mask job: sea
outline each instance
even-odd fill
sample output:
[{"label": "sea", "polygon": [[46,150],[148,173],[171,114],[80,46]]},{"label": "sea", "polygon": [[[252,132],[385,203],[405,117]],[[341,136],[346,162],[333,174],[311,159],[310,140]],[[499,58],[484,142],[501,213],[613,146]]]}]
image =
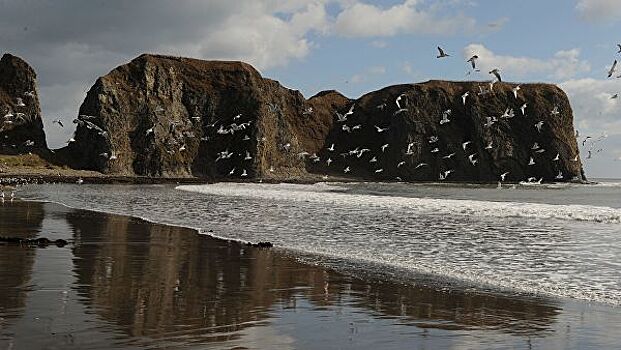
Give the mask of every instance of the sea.
[{"label": "sea", "polygon": [[519,296],[543,297],[615,308],[621,305],[621,180],[600,180],[595,184],[520,184],[492,185],[331,182],[311,184],[220,183],[200,185],[128,185],[62,184],[26,185],[19,189],[18,196],[25,200],[57,203],[67,207],[137,217],[151,222],[193,228],[204,234],[227,240],[254,243],[268,241],[274,244],[273,248],[306,264],[315,265],[362,278],[369,277],[405,285],[414,285],[422,282],[462,290],[493,291]]}]

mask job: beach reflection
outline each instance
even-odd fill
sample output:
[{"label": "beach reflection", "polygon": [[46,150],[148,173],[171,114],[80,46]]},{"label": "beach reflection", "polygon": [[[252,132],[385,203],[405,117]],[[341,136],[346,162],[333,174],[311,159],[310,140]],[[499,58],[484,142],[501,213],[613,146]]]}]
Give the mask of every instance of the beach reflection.
[{"label": "beach reflection", "polygon": [[[101,340],[119,346],[150,347],[205,344],[252,347],[249,338],[255,344],[270,344],[269,339],[285,339],[281,347],[302,347],[310,331],[297,322],[326,325],[326,336],[341,328],[347,331],[342,340],[346,344],[361,321],[375,323],[367,332],[372,339],[408,342],[413,338],[424,339],[432,328],[447,342],[452,335],[487,334],[494,337],[543,337],[554,334],[558,317],[562,310],[555,303],[539,298],[514,297],[500,293],[481,292],[399,283],[374,279],[360,279],[302,263],[278,250],[258,249],[197,234],[192,230],[149,223],[133,218],[63,208],[56,205],[17,201],[0,208],[0,228],[3,235],[7,232],[41,237],[57,228],[45,227],[63,219],[69,230],[65,238],[74,241],[68,248],[46,248],[47,255],[70,250],[73,279],[70,286],[76,296],[74,301],[83,307],[79,313],[97,326],[67,328],[88,338],[89,332],[114,332],[115,338]],[[5,339],[20,324],[11,322],[8,316],[18,315],[28,302],[29,292],[46,287],[28,282],[37,249],[1,246],[0,263],[3,273],[0,289],[0,311],[5,322],[1,331]],[[325,345],[339,343],[340,339],[324,339]],[[395,330],[404,335],[402,341],[394,337]],[[51,271],[60,276],[72,271]],[[50,298],[49,303],[58,303],[58,298]],[[372,343],[362,343],[360,347],[371,347]],[[47,215],[57,220],[43,220]]]}]

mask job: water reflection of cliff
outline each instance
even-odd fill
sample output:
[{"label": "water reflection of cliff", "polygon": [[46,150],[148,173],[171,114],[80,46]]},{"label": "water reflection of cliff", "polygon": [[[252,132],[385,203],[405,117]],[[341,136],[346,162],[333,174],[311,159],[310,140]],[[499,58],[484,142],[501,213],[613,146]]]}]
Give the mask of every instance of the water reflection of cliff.
[{"label": "water reflection of cliff", "polygon": [[315,307],[354,306],[421,327],[449,329],[498,329],[509,333],[536,334],[548,330],[559,312],[554,306],[531,299],[516,299],[495,294],[438,291],[432,288],[359,280],[300,263],[275,251],[254,249],[196,234],[191,230],[145,223],[140,220],[110,215],[75,212],[67,216],[76,233],[75,259],[74,263],[79,291],[89,305],[106,319],[119,325],[133,336],[166,337],[188,336],[200,340],[221,340],[235,338],[238,330],[267,321],[269,310],[278,305],[295,307],[296,299],[301,297],[310,301]]},{"label": "water reflection of cliff", "polygon": [[[32,268],[36,255],[36,249],[24,247],[0,245],[0,269],[1,273],[0,284],[0,314],[4,317],[18,316],[25,305],[26,294],[25,287],[31,278]],[[42,204],[17,201],[7,201],[0,204],[0,236],[7,236],[27,238],[35,238],[40,231],[45,212]]]}]

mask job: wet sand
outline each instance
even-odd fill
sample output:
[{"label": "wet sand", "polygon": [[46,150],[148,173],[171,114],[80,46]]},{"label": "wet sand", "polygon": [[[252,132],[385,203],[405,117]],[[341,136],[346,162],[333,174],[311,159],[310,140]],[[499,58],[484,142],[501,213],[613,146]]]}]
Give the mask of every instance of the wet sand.
[{"label": "wet sand", "polygon": [[108,349],[112,348],[317,349],[605,349],[621,347],[621,313],[614,307],[538,297],[515,296],[507,292],[486,292],[413,283],[399,283],[377,277],[360,278],[299,262],[292,253],[274,249],[258,249],[201,235],[189,229],[149,223],[139,219],[72,209],[49,203],[7,201],[0,205],[0,235],[32,238],[67,239],[69,246],[40,248],[2,245],[0,251],[0,349]]}]

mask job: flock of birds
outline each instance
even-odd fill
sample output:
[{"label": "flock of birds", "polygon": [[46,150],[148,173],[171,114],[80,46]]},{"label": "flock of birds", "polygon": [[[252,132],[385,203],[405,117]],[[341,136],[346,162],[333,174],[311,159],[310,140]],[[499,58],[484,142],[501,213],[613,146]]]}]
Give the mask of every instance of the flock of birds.
[{"label": "flock of birds", "polygon": [[[167,130],[166,142],[168,154],[186,151],[185,139],[196,137],[191,130],[178,131],[178,122],[169,122],[168,126],[156,121],[145,132],[145,138],[152,138],[162,130]],[[509,106],[497,116],[486,117],[483,127],[490,128],[497,123],[514,119],[526,120],[528,103],[520,97],[521,86],[517,85],[512,88],[513,96],[518,106]],[[222,123],[216,128],[220,120],[207,124],[207,128],[214,128],[216,134],[222,135],[244,134],[242,141],[251,141],[250,134],[246,132],[251,126],[252,120],[243,121],[241,112],[232,118],[233,122],[229,124]],[[391,148],[396,146],[386,142],[376,150],[361,146],[337,153],[346,160],[350,157],[360,159],[366,154],[370,164],[381,164],[381,157]],[[502,80],[500,69],[495,68],[487,72],[494,77],[489,82],[480,84],[477,91],[466,91],[461,96],[461,103],[466,106],[472,95],[485,96],[495,94],[494,85]],[[336,112],[335,118],[343,133],[353,134],[362,129],[364,125],[350,123],[355,117],[355,105],[351,105],[345,113]],[[385,102],[375,106],[380,111],[390,111],[392,117],[408,112],[407,97],[405,93],[395,97],[392,108]],[[458,151],[445,149],[441,154],[438,135],[428,135],[426,142],[430,153],[436,154],[441,160],[451,160],[458,156]],[[108,133],[92,121],[96,116],[80,115],[72,122],[78,126],[93,130],[111,144]],[[216,153],[215,162],[240,157],[245,163],[253,160],[251,148],[233,153],[227,148]],[[6,111],[0,132],[10,125],[19,125],[30,122],[30,116],[21,112]],[[588,147],[586,160],[603,150],[598,144],[607,136],[605,134],[599,137],[585,136],[581,143],[583,147]],[[461,145],[461,150],[471,166],[477,166],[480,156],[474,149],[473,140],[465,140]],[[540,161],[540,155],[546,151],[536,141],[531,148],[532,154],[529,158],[528,167],[533,166]],[[403,156],[413,156],[421,153],[422,146],[419,142],[409,142],[403,146]],[[404,157],[394,165],[397,169],[412,166],[414,170],[429,167],[429,163],[421,162],[415,164]],[[449,124],[454,116],[452,109],[445,109],[438,120],[440,127]],[[232,167],[228,172],[229,176],[247,177],[249,173],[246,167]],[[471,68],[466,75],[480,71],[477,65],[479,56],[475,54],[465,61]],[[309,159],[314,163],[319,163],[322,159],[315,153],[311,154],[304,151],[296,153],[300,159]],[[334,161],[331,156],[338,149],[333,142],[326,150],[325,164],[329,167]],[[439,173],[438,180],[445,180],[459,169],[445,169]],[[373,125],[376,133],[380,135],[390,130],[390,125]],[[108,160],[117,160],[117,154],[113,151],[98,154]],[[546,125],[546,121],[539,120],[532,124],[539,134]],[[438,46],[438,59],[444,59],[451,56],[444,49]],[[278,148],[285,153],[293,150],[290,143],[278,144]],[[558,117],[561,112],[557,105],[549,112],[551,118]],[[496,146],[490,140],[484,141],[486,151],[492,151]],[[15,104],[17,108],[26,108],[23,98],[18,97]],[[504,182],[510,173],[506,170],[498,175],[499,181]],[[557,163],[561,161],[561,153],[558,152],[548,160]],[[608,73],[608,77],[612,77],[616,71],[617,61],[615,60]],[[353,164],[344,166],[342,173],[347,174],[352,173]],[[383,173],[386,168],[377,166],[373,171],[377,174]],[[529,177],[526,182],[541,182],[542,178]],[[280,112],[277,106],[269,105],[270,112],[276,113]],[[303,115],[313,114],[313,108],[309,107],[303,111]],[[52,121],[63,129],[64,125],[60,118]],[[564,179],[565,175],[559,169],[556,179]],[[576,153],[567,160],[575,162],[579,161]],[[34,98],[34,92],[26,92],[23,97]],[[35,146],[33,142],[29,140],[23,145],[28,147]],[[203,136],[200,141],[210,141],[211,136]],[[154,114],[164,112],[163,108],[157,107]],[[266,141],[264,137],[256,139],[257,143]],[[69,138],[67,145],[75,142],[75,138]],[[269,171],[274,173],[274,167],[270,166]],[[201,117],[193,117],[196,121],[200,121]],[[576,130],[576,139],[580,137]],[[618,51],[621,53],[621,44]],[[618,98],[617,95],[610,98]]]}]

